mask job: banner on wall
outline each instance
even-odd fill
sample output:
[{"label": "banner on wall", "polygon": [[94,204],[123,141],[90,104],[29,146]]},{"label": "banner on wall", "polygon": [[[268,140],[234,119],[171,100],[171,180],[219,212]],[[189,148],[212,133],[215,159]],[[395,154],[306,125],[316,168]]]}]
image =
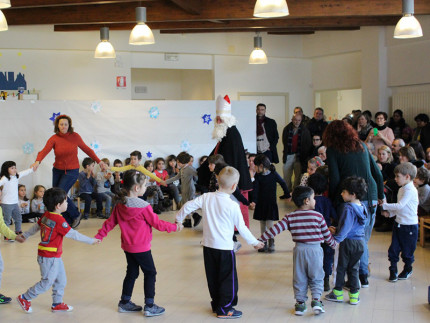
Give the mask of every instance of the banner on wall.
[{"label": "banner on wall", "polygon": [[117,89],[121,88],[122,89],[126,88],[126,76],[117,76],[116,79],[116,85]]}]

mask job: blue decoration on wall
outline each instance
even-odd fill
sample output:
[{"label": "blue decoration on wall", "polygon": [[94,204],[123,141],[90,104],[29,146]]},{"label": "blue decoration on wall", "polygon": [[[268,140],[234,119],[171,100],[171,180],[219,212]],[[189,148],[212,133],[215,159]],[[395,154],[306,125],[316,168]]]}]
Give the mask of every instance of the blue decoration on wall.
[{"label": "blue decoration on wall", "polygon": [[100,152],[101,148],[101,147],[100,143],[96,140],[95,140],[91,142],[90,146],[95,153],[98,154]]},{"label": "blue decoration on wall", "polygon": [[181,142],[181,146],[180,146],[182,151],[188,151],[191,147],[191,145],[188,140],[184,140]]},{"label": "blue decoration on wall", "polygon": [[151,158],[153,155],[149,150],[146,154],[147,158]]},{"label": "blue decoration on wall", "polygon": [[34,152],[34,147],[33,143],[26,142],[22,147],[24,154],[30,154]]},{"label": "blue decoration on wall", "polygon": [[17,90],[18,88],[19,87],[23,87],[26,91],[27,89],[27,85],[24,74],[18,73],[18,74],[15,80],[15,73],[13,72],[0,72],[0,89],[3,90]]},{"label": "blue decoration on wall", "polygon": [[209,114],[205,114],[202,116],[203,122],[204,123],[205,123],[209,125],[211,121],[214,121],[211,119],[211,115]]},{"label": "blue decoration on wall", "polygon": [[160,113],[160,112],[158,108],[159,107],[151,107],[149,111],[150,118],[155,119],[157,119]]},{"label": "blue decoration on wall", "polygon": [[101,106],[100,102],[93,102],[91,106],[91,109],[95,114],[101,111],[102,106]]},{"label": "blue decoration on wall", "polygon": [[48,119],[51,120],[53,122],[55,122],[55,120],[60,114],[60,112],[56,113],[53,113],[52,116]]}]

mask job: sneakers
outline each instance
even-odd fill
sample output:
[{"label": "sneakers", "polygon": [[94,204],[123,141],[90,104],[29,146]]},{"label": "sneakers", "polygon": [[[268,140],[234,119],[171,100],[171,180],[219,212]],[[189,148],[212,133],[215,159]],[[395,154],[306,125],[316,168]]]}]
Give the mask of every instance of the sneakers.
[{"label": "sneakers", "polygon": [[325,295],[325,299],[329,301],[336,302],[343,302],[343,291],[339,291],[335,289],[333,289],[329,294]]},{"label": "sneakers", "polygon": [[329,277],[325,277],[327,278],[324,278],[324,291],[330,291],[330,281],[329,283],[330,278]]},{"label": "sneakers", "polygon": [[285,194],[279,197],[281,199],[287,199],[288,198]]},{"label": "sneakers", "polygon": [[74,220],[72,224],[72,228],[74,229],[78,227],[80,223],[82,216],[82,214],[78,214],[80,215],[76,218]]},{"label": "sneakers", "polygon": [[242,244],[238,241],[234,241],[234,246],[233,250],[235,253],[239,251],[242,246]]},{"label": "sneakers", "polygon": [[369,287],[369,283],[367,278],[368,276],[364,274],[360,275],[359,276],[360,283],[362,288],[367,288]]},{"label": "sneakers", "polygon": [[97,213],[96,217],[100,219],[106,219],[105,216],[101,213]]},{"label": "sneakers", "polygon": [[162,307],[160,307],[155,304],[154,303],[152,307],[150,307],[147,305],[144,306],[144,316],[148,317],[157,316],[161,315],[165,313],[165,309]]},{"label": "sneakers", "polygon": [[233,308],[231,309],[225,313],[217,313],[217,318],[222,319],[234,319],[242,317],[242,312],[240,311],[238,311]]},{"label": "sneakers", "polygon": [[307,311],[307,307],[305,303],[301,303],[297,302],[295,305],[295,315],[299,316],[303,316],[306,311]]},{"label": "sneakers", "polygon": [[398,280],[405,280],[409,278],[412,274],[412,269],[408,270],[404,269],[398,276]]},{"label": "sneakers", "polygon": [[325,313],[324,307],[323,303],[319,300],[312,300],[311,305],[313,311],[315,315],[318,315],[322,313]]},{"label": "sneakers", "polygon": [[6,296],[2,294],[0,294],[0,305],[2,304],[6,304],[11,302],[12,299],[11,298]]},{"label": "sneakers", "polygon": [[193,216],[194,222],[194,227],[198,226],[202,219],[202,215],[201,217],[198,213],[193,213],[192,218]]},{"label": "sneakers", "polygon": [[73,307],[64,303],[60,303],[55,306],[52,306],[51,309],[52,312],[69,312],[73,310]]},{"label": "sneakers", "polygon": [[23,298],[22,295],[19,295],[17,298],[17,300],[19,304],[24,311],[24,312],[28,313],[32,313],[31,302],[32,301],[28,301]]},{"label": "sneakers", "polygon": [[118,312],[122,313],[131,312],[138,312],[142,311],[142,306],[137,305],[130,301],[124,304],[120,301],[118,304]]},{"label": "sneakers", "polygon": [[360,292],[357,292],[353,294],[349,292],[348,295],[349,293],[349,303],[352,305],[356,305],[360,302],[359,293]]},{"label": "sneakers", "polygon": [[9,239],[5,237],[4,236],[4,241],[7,242],[15,242],[15,240],[13,239]]},{"label": "sneakers", "polygon": [[192,227],[191,220],[189,219],[185,219],[183,222],[183,226],[186,228],[190,228]]},{"label": "sneakers", "polygon": [[394,271],[390,271],[389,282],[393,282],[391,283],[397,282],[398,279],[397,272]]}]

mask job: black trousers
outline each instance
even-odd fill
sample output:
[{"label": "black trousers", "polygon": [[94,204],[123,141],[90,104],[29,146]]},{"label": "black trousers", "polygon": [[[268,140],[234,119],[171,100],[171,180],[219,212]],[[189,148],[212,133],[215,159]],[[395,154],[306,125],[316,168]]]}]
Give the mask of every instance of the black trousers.
[{"label": "black trousers", "polygon": [[81,193],[80,196],[85,202],[84,213],[84,215],[89,215],[90,213],[92,199],[96,199],[96,210],[97,214],[101,214],[103,210],[103,205],[102,203],[103,201],[100,194],[94,192],[90,194],[88,193]]},{"label": "black trousers", "polygon": [[145,304],[152,304],[154,301],[155,292],[156,270],[150,249],[149,251],[140,253],[131,253],[124,251],[126,257],[127,263],[127,270],[126,275],[124,279],[121,300],[130,300],[131,298],[135,282],[139,275],[139,266],[144,274],[144,284]]},{"label": "black trousers", "polygon": [[210,296],[212,300],[211,302],[212,310],[217,312],[219,314],[226,314],[233,306],[237,305],[238,299],[237,292],[238,294],[238,281],[236,267],[235,253],[231,250],[222,250],[204,247],[203,250],[206,275]]},{"label": "black trousers", "polygon": [[390,263],[389,270],[397,272],[397,265],[399,258],[400,252],[406,270],[411,272],[414,259],[414,252],[416,248],[418,236],[418,224],[412,225],[401,225],[396,222],[394,222],[392,234],[392,241],[388,251],[388,256]]},{"label": "black trousers", "polygon": [[335,287],[336,290],[341,291],[345,283],[345,273],[349,274],[348,275],[348,279],[350,284],[350,291],[353,295],[360,289],[359,280],[359,262],[362,255],[364,251],[364,240],[346,239],[340,243],[339,248],[339,252],[338,259],[336,280]]}]

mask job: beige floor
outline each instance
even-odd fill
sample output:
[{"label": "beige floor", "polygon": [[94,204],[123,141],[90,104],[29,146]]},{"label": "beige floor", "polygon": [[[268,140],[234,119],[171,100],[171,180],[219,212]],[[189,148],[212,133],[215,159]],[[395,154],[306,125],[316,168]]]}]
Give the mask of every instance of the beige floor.
[{"label": "beige floor", "polygon": [[[143,318],[141,313],[117,313],[117,307],[126,265],[125,258],[120,247],[119,230],[115,229],[101,245],[91,246],[65,239],[63,256],[68,276],[68,285],[65,292],[65,301],[76,308],[70,313],[52,313],[48,310],[51,303],[50,293],[43,294],[33,301],[33,314],[24,314],[14,299],[12,304],[0,305],[0,322],[121,322],[141,322],[147,320],[158,322],[213,322],[218,321],[210,311],[208,290],[206,286],[199,229],[186,229],[182,232],[169,234],[154,232],[153,246],[152,250],[158,272],[156,288],[156,303],[166,308],[166,314],[160,317]],[[358,322],[368,323],[373,322],[430,322],[430,307],[427,303],[427,295],[430,282],[430,242],[425,249],[417,247],[413,276],[410,280],[393,283],[387,282],[387,250],[390,240],[390,234],[374,232],[370,242],[371,268],[370,288],[361,290],[361,303],[355,306],[325,302],[326,313],[316,317],[309,310],[304,317],[294,317],[292,310],[294,303],[292,284],[292,244],[290,233],[283,233],[276,240],[276,254],[260,254],[245,244],[237,255],[239,282],[239,304],[236,308],[244,312],[242,321],[247,322]],[[14,298],[40,279],[36,258],[38,237],[32,237],[24,244],[0,242],[0,246],[5,265],[1,292]],[[95,235],[103,220],[91,219],[80,224],[79,232],[89,235]],[[132,300],[139,304],[143,303],[142,277],[138,278]],[[258,221],[251,220],[251,230],[256,236],[259,232]],[[161,219],[174,220],[174,212],[161,214]],[[280,203],[283,213],[287,209]]]}]

